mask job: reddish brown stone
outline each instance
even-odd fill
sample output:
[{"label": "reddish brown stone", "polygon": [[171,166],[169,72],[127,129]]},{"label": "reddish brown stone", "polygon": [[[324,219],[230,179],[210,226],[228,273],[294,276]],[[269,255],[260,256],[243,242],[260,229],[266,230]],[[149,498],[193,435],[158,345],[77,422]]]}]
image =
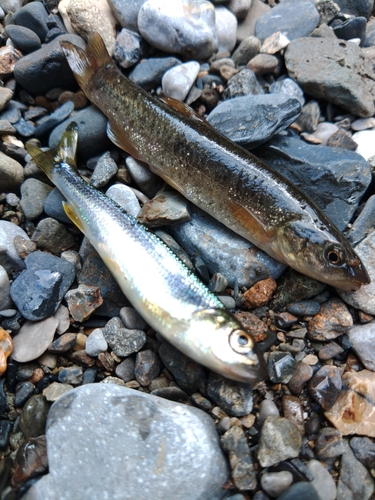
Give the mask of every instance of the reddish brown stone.
[{"label": "reddish brown stone", "polygon": [[70,358],[73,362],[77,362],[83,365],[90,367],[94,365],[96,361],[96,360],[92,358],[83,350],[79,351],[73,352]]},{"label": "reddish brown stone", "polygon": [[4,374],[7,368],[7,360],[8,356],[12,353],[13,348],[13,344],[12,337],[8,334],[6,330],[0,328],[0,376]]},{"label": "reddish brown stone", "polygon": [[12,46],[4,46],[0,48],[0,78],[11,75],[14,71],[14,67],[17,61],[22,58],[22,53],[16,49]]},{"label": "reddish brown stone", "polygon": [[68,304],[69,311],[74,320],[81,322],[89,318],[90,315],[103,303],[103,299],[100,293],[100,289],[95,286],[88,286],[80,284],[78,288],[69,291],[65,296],[65,298]]},{"label": "reddish brown stone", "polygon": [[46,444],[46,438],[43,434],[42,436],[30,438],[23,442],[17,452],[16,456],[14,472],[12,479],[12,485],[17,488],[21,487],[25,483],[30,479],[46,472],[48,466],[48,462]]},{"label": "reddish brown stone", "polygon": [[316,315],[313,318],[308,324],[308,337],[312,340],[324,341],[333,339],[348,332],[353,323],[353,319],[346,306],[340,299],[331,299],[322,305],[320,312]]},{"label": "reddish brown stone", "polygon": [[109,352],[100,352],[98,356],[98,360],[99,360],[103,367],[106,371],[111,372],[114,370],[114,360]]},{"label": "reddish brown stone", "polygon": [[29,382],[31,382],[33,384],[37,384],[44,376],[45,375],[43,369],[38,367],[39,368],[35,368],[35,369],[32,376],[30,377]]},{"label": "reddish brown stone", "polygon": [[269,279],[259,281],[253,286],[245,292],[244,297],[245,301],[244,306],[250,309],[260,307],[266,305],[277,288],[277,282],[272,278],[267,278]]},{"label": "reddish brown stone", "polygon": [[261,342],[265,339],[267,335],[268,327],[265,323],[252,313],[247,311],[237,311],[234,315],[235,319],[237,319],[244,328],[252,334],[256,342]]}]

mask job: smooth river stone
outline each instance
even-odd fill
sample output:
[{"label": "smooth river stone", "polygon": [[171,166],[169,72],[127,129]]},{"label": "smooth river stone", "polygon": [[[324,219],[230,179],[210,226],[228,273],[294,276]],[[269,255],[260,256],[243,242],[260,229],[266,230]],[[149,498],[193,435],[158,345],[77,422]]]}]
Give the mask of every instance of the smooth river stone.
[{"label": "smooth river stone", "polygon": [[211,417],[199,409],[112,384],[89,384],[70,391],[53,404],[48,416],[46,433],[48,454],[49,472],[28,490],[22,500],[35,500],[43,498],[58,498],[64,500],[75,498],[110,498],[114,500],[136,499],[141,500],[186,500],[221,500],[225,494],[223,486],[229,478],[228,466],[219,445],[218,436]]},{"label": "smooth river stone", "polygon": [[15,270],[25,269],[25,262],[19,256],[13,242],[15,237],[20,236],[28,241],[31,239],[22,228],[8,221],[0,221],[0,265],[8,272]]},{"label": "smooth river stone", "polygon": [[15,361],[22,362],[32,361],[42,355],[47,349],[53,340],[58,324],[58,320],[52,316],[48,318],[37,322],[26,321],[18,333],[13,339],[13,350],[12,357]]}]

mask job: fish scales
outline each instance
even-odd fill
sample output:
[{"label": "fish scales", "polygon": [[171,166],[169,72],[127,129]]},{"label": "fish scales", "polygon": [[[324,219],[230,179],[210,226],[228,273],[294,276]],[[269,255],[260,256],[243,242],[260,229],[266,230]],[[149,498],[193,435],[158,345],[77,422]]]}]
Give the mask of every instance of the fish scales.
[{"label": "fish scales", "polygon": [[361,261],[344,237],[315,204],[290,182],[253,155],[218,132],[209,124],[197,116],[186,105],[172,99],[165,99],[167,104],[155,98],[122,75],[109,56],[99,35],[95,34],[90,37],[86,52],[68,42],[61,42],[67,59],[81,87],[91,101],[100,108],[109,120],[108,134],[113,142],[136,158],[147,163],[153,171],[195,204],[276,259],[307,275],[344,290],[354,290],[371,281]]}]

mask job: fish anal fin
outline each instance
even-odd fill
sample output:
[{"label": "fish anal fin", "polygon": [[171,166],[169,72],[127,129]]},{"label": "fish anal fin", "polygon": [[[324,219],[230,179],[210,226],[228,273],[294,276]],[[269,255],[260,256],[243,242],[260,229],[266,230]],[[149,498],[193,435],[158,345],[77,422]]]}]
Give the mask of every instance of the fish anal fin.
[{"label": "fish anal fin", "polygon": [[272,241],[272,236],[262,224],[244,207],[239,203],[230,199],[227,203],[228,208],[230,212],[233,217],[242,227],[242,228],[250,235],[246,238],[258,245],[266,245]]},{"label": "fish anal fin", "polygon": [[125,151],[138,160],[142,160],[138,152],[134,147],[124,131],[118,126],[108,121],[107,128],[107,134],[110,140],[117,146],[121,149]]},{"label": "fish anal fin", "polygon": [[81,218],[77,215],[72,206],[68,203],[64,201],[63,203],[63,207],[66,214],[73,223],[79,228],[81,232],[84,232],[82,223]]},{"label": "fish anal fin", "polygon": [[206,120],[194,111],[191,107],[187,105],[183,102],[173,98],[169,97],[160,97],[160,100],[166,104],[171,108],[183,115],[187,116],[195,120],[199,121],[203,123],[210,124]]}]

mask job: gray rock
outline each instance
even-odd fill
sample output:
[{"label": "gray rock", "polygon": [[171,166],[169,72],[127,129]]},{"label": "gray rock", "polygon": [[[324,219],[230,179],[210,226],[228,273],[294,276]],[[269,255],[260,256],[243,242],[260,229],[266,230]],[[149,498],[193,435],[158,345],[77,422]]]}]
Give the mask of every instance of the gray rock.
[{"label": "gray rock", "polygon": [[40,393],[32,396],[25,404],[21,413],[19,425],[21,430],[26,438],[39,436],[46,433],[45,432],[47,416],[50,408],[50,404],[46,400]]},{"label": "gray rock", "polygon": [[145,203],[136,217],[140,222],[148,227],[157,227],[179,223],[183,223],[190,220],[189,203],[181,194],[173,190],[160,191],[152,200]]},{"label": "gray rock", "polygon": [[23,54],[27,54],[41,48],[41,41],[39,37],[35,32],[30,29],[23,26],[11,25],[7,25],[4,30],[15,45]]},{"label": "gray rock", "polygon": [[302,190],[309,198],[317,204],[327,216],[339,229],[343,230],[351,219],[357,207],[371,180],[369,165],[361,156],[354,152],[326,146],[317,147],[306,143],[296,137],[285,137],[279,136],[274,138],[268,144],[257,150],[255,154],[263,159],[272,167]]},{"label": "gray rock", "polygon": [[62,369],[59,373],[58,378],[59,382],[63,383],[64,384],[68,384],[77,385],[82,383],[83,375],[83,370],[81,366],[77,366],[73,365],[74,366],[69,366]]},{"label": "gray rock", "polygon": [[21,185],[24,180],[24,173],[22,165],[17,161],[1,152],[0,153],[0,192],[14,192],[18,193]]},{"label": "gray rock", "polygon": [[53,339],[57,328],[58,322],[54,317],[50,317],[41,321],[35,322],[28,321],[23,324],[18,334],[13,339],[13,347],[12,358],[16,361],[24,363],[36,359],[46,351]]},{"label": "gray rock", "polygon": [[277,279],[285,269],[285,265],[279,263],[241,237],[237,235],[207,214],[191,205],[191,221],[183,224],[176,224],[170,227],[171,234],[184,249],[191,255],[200,255],[212,275],[218,272],[227,277],[229,286],[233,287],[236,281],[239,287],[244,286],[248,288],[260,280],[270,277]]},{"label": "gray rock", "polygon": [[86,352],[89,356],[96,357],[102,352],[107,351],[108,346],[107,342],[104,337],[102,329],[98,328],[91,332],[86,341],[85,348]]},{"label": "gray rock", "polygon": [[63,203],[66,199],[57,188],[54,188],[48,195],[44,203],[43,209],[46,214],[50,217],[66,224],[71,224],[72,222],[66,214],[63,208]]},{"label": "gray rock", "polygon": [[216,404],[230,416],[241,417],[250,413],[253,407],[252,394],[252,385],[250,384],[238,382],[226,379],[215,373],[210,372],[207,388],[207,396]]},{"label": "gray rock", "polygon": [[180,54],[191,59],[202,59],[210,57],[218,47],[218,43],[215,28],[215,11],[212,4],[203,0],[198,3],[192,4],[184,0],[148,0],[140,9],[138,17],[138,28],[143,38],[153,46],[166,52]]},{"label": "gray rock", "polygon": [[341,456],[345,451],[341,432],[331,427],[326,427],[319,430],[315,442],[316,443],[315,450],[318,458],[324,461]]},{"label": "gray rock", "polygon": [[358,17],[359,16],[363,16],[369,18],[373,8],[373,0],[335,0],[335,3],[339,6],[341,13],[347,14]]},{"label": "gray rock", "polygon": [[37,125],[34,132],[35,136],[41,137],[51,131],[55,127],[66,119],[70,116],[74,109],[74,103],[71,101],[67,101],[50,114],[41,118],[37,121]]},{"label": "gray rock", "polygon": [[375,229],[375,195],[371,195],[366,202],[364,207],[361,211],[359,215],[352,224],[349,230],[347,231],[346,236],[351,245],[355,247]]},{"label": "gray rock", "polygon": [[245,68],[228,80],[227,85],[223,93],[223,97],[225,100],[243,96],[255,95],[264,94],[263,88],[261,86],[255,74],[249,68]]},{"label": "gray rock", "polygon": [[339,369],[335,366],[325,365],[317,371],[310,381],[309,384],[309,390],[312,397],[315,401],[321,405],[324,410],[328,410],[333,406],[340,394],[342,386],[342,377]]},{"label": "gray rock", "polygon": [[135,377],[134,368],[135,370],[135,362],[133,358],[132,357],[128,357],[116,366],[115,372],[117,376],[126,382],[127,382],[134,379]]},{"label": "gray rock", "polygon": [[142,348],[146,341],[146,334],[141,330],[130,330],[125,328],[120,318],[114,317],[107,323],[103,331],[104,337],[117,356],[124,357],[128,356],[133,353],[137,352]]},{"label": "gray rock", "polygon": [[375,246],[375,231],[373,231],[355,247],[356,253],[358,254],[367,270],[371,280],[371,284],[362,286],[358,291],[350,292],[338,291],[341,298],[348,304],[369,314],[375,314],[375,252],[374,254]]},{"label": "gray rock", "polygon": [[48,13],[43,4],[39,2],[37,3],[32,2],[26,5],[25,5],[15,12],[13,16],[13,23],[17,25],[23,26],[28,28],[37,34],[40,40],[44,42],[49,29],[47,23]]},{"label": "gray rock", "polygon": [[341,40],[330,38],[316,38],[308,37],[292,41],[288,46],[285,53],[285,62],[289,76],[295,80],[303,89],[306,93],[316,98],[326,100],[343,108],[360,117],[368,117],[374,115],[374,105],[373,98],[375,86],[375,76],[370,63],[357,45]]},{"label": "gray rock", "polygon": [[141,316],[134,308],[130,307],[123,307],[120,311],[120,317],[125,327],[129,329],[134,329],[145,330],[147,324]]},{"label": "gray rock", "polygon": [[283,78],[271,84],[269,89],[270,93],[279,93],[287,95],[290,97],[295,97],[300,101],[303,106],[305,102],[304,93],[300,86],[296,82],[290,78]]},{"label": "gray rock", "polygon": [[286,128],[295,121],[301,111],[301,104],[297,99],[281,94],[267,94],[265,95],[257,95],[238,97],[227,100],[218,105],[208,116],[207,120],[220,132],[238,144],[249,149],[254,148],[268,141],[275,135]]},{"label": "gray rock", "polygon": [[159,359],[155,353],[149,349],[142,351],[137,353],[136,358],[134,371],[136,379],[142,386],[148,386],[154,378],[158,376],[160,372],[160,364]]},{"label": "gray rock", "polygon": [[109,152],[105,152],[99,159],[92,175],[90,184],[95,188],[100,188],[106,185],[116,174],[118,170],[117,164],[112,158]]},{"label": "gray rock", "polygon": [[359,324],[352,327],[348,333],[348,334],[352,349],[354,350],[362,363],[366,368],[372,371],[375,371],[375,353],[373,348],[375,340],[375,322],[373,321],[366,324]]},{"label": "gray rock", "polygon": [[169,233],[161,229],[155,229],[154,231],[157,236],[175,253],[190,270],[194,271],[195,268],[194,265],[190,259],[187,254]]},{"label": "gray rock", "polygon": [[163,75],[162,82],[162,88],[165,96],[179,100],[184,101],[188,94],[196,79],[200,69],[200,64],[196,61],[188,61],[190,62],[175,66],[170,69]]},{"label": "gray rock", "polygon": [[40,216],[43,212],[44,204],[48,195],[52,191],[53,187],[38,180],[33,178],[30,178],[25,180],[21,187],[21,207],[27,219],[32,220]]},{"label": "gray rock", "polygon": [[290,40],[298,39],[302,37],[307,37],[318,25],[320,17],[314,3],[309,0],[285,0],[272,9],[261,16],[255,24],[255,36],[263,41],[271,35],[279,31]]},{"label": "gray rock", "polygon": [[123,184],[114,184],[106,191],[106,195],[113,199],[116,203],[122,207],[127,213],[136,217],[141,209],[140,204],[133,190],[129,187]]},{"label": "gray rock", "polygon": [[25,269],[25,264],[18,254],[14,242],[15,237],[18,236],[28,241],[29,241],[29,237],[22,228],[10,222],[1,220],[0,223],[0,265],[9,273],[15,270]]},{"label": "gray rock", "polygon": [[271,415],[266,418],[261,430],[259,442],[258,459],[262,467],[268,467],[276,464],[283,460],[296,457],[298,456],[302,441],[301,434],[295,425],[285,418],[274,415]]},{"label": "gray rock", "polygon": [[0,264],[0,311],[10,308],[12,304],[10,294],[10,281],[7,273],[5,269]]},{"label": "gray rock", "polygon": [[265,399],[260,403],[259,407],[259,411],[258,420],[260,425],[262,425],[265,420],[268,416],[273,415],[279,416],[279,410],[273,400]]},{"label": "gray rock", "polygon": [[228,455],[232,474],[232,479],[236,487],[241,491],[253,490],[256,489],[257,483],[256,475],[253,463],[249,446],[244,432],[242,428],[237,426],[234,426],[221,437],[221,444]]},{"label": "gray rock", "polygon": [[292,484],[293,480],[293,476],[291,472],[287,471],[282,471],[278,472],[268,472],[264,473],[261,477],[261,485],[263,490],[267,493],[273,498],[278,497]]},{"label": "gray rock", "polygon": [[218,42],[219,51],[226,50],[230,53],[232,52],[236,44],[237,20],[235,16],[229,9],[224,6],[215,6],[215,29]]},{"label": "gray rock", "polygon": [[367,437],[353,437],[350,441],[350,445],[356,457],[363,465],[369,469],[373,469],[375,466],[375,444]]},{"label": "gray rock", "polygon": [[[7,103],[3,104],[3,107],[6,109],[1,108],[2,110],[0,116],[2,120],[8,120],[12,124],[16,123],[21,117],[21,110],[26,112],[27,106],[17,101],[11,99],[13,92],[9,89],[5,89],[7,96]],[[1,91],[0,96],[3,101],[4,97]],[[5,104],[7,104],[6,106],[5,108]]]},{"label": "gray rock", "polygon": [[283,352],[275,351],[270,353],[268,364],[268,369],[270,380],[274,383],[281,383],[286,384],[289,382],[293,375],[296,363],[296,362],[292,355],[287,352]]},{"label": "gray rock", "polygon": [[124,28],[117,34],[115,45],[113,57],[117,61],[122,68],[126,69],[131,67],[138,63],[142,56],[144,49],[145,44],[141,36],[133,31]]},{"label": "gray rock", "polygon": [[257,37],[251,36],[252,37],[245,38],[240,44],[237,48],[232,55],[232,59],[236,66],[245,65],[255,56],[260,52],[261,42]]},{"label": "gray rock", "polygon": [[163,58],[159,58],[145,59],[134,67],[128,76],[130,80],[146,90],[150,90],[160,85],[163,76],[166,71],[172,67],[182,63],[181,61],[173,57],[165,57]]},{"label": "gray rock", "polygon": [[45,44],[42,48],[31,53],[21,58],[16,64],[14,70],[14,75],[18,83],[29,92],[33,94],[44,94],[55,87],[70,88],[74,88],[75,83],[75,79],[66,60],[62,49],[60,45],[60,41],[67,40],[83,49],[85,44],[80,36],[69,34],[56,37],[52,42]]},{"label": "gray rock", "polygon": [[316,500],[322,500],[315,488],[311,483],[302,481],[292,485],[288,490],[278,497],[278,500],[297,500],[301,499]]},{"label": "gray rock", "polygon": [[[134,499],[145,500],[151,497],[156,500],[221,500],[224,495],[223,485],[228,478],[228,469],[218,443],[218,437],[211,418],[200,410],[112,384],[91,384],[76,389],[61,397],[53,406],[49,414],[46,433],[48,450],[49,474],[41,478],[24,496],[24,500],[33,500],[39,498],[58,498],[62,500],[73,498],[94,498],[98,493],[114,500]],[[148,471],[146,483],[142,480],[144,470]],[[178,488],[171,490],[171,484],[178,484]]]},{"label": "gray rock", "polygon": [[54,254],[59,254],[74,245],[75,241],[73,234],[68,231],[65,225],[50,217],[42,219],[38,224],[32,236],[32,241],[36,244],[39,249],[47,251]]},{"label": "gray rock", "polygon": [[322,500],[335,500],[337,495],[335,482],[334,480],[326,468],[319,461],[315,460],[310,460],[307,465],[308,470],[311,472],[314,477],[313,481],[311,483],[315,488],[318,494]]},{"label": "gray rock", "polygon": [[126,159],[126,164],[129,171],[132,179],[142,192],[148,197],[153,198],[163,185],[163,181],[157,175],[150,171],[149,167],[142,162],[136,160],[129,155]]},{"label": "gray rock", "polygon": [[121,26],[130,30],[134,31],[138,31],[138,16],[140,8],[144,4],[146,0],[107,0],[110,5],[113,13]]},{"label": "gray rock", "polygon": [[340,473],[337,485],[337,498],[341,500],[368,500],[371,496],[375,488],[374,481],[369,472],[356,458],[349,445],[347,440],[343,440],[345,451],[342,456],[341,461]]}]

